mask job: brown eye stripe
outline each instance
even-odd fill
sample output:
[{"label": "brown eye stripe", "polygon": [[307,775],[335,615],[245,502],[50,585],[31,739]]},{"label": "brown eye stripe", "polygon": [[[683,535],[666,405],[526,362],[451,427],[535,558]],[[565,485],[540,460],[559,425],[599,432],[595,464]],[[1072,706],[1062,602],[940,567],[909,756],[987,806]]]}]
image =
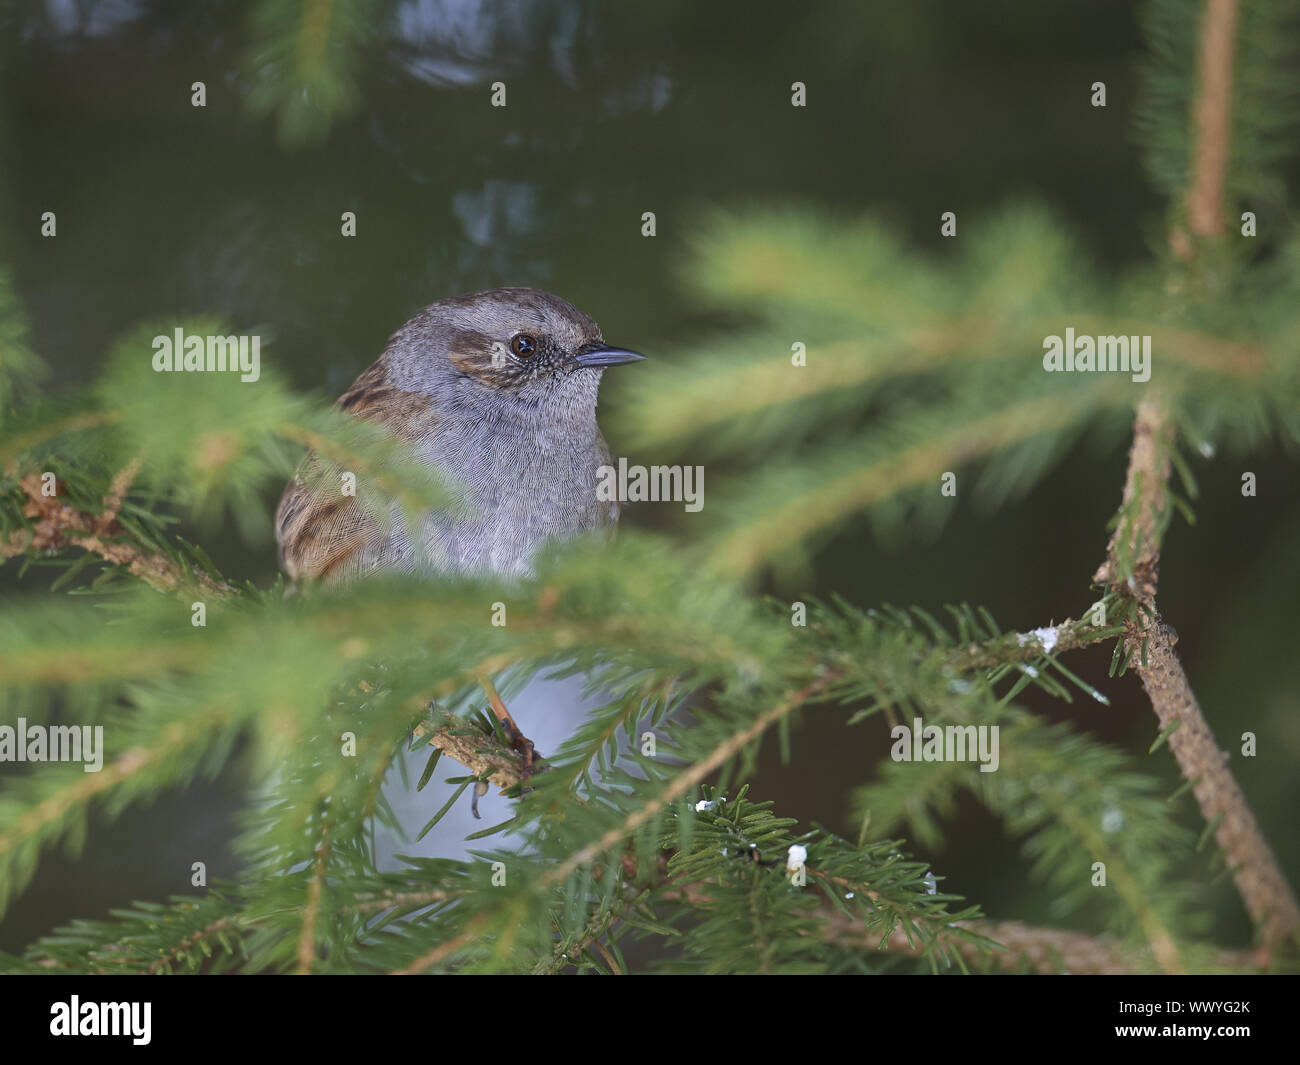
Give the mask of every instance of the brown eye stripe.
[{"label": "brown eye stripe", "polygon": [[376,364],[361,377],[337,402],[338,408],[355,416],[382,423],[398,437],[409,440],[418,439],[426,429],[431,402],[428,396],[396,388],[388,384],[382,365]]}]

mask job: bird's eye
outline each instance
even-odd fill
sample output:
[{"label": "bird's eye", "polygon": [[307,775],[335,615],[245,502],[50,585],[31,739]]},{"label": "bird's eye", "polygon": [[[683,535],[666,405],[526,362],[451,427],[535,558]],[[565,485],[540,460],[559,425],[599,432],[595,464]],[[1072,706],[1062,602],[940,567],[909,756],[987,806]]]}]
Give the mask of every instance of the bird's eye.
[{"label": "bird's eye", "polygon": [[532,335],[520,333],[515,335],[511,341],[511,350],[517,357],[526,359],[532,356],[536,350],[536,339]]}]

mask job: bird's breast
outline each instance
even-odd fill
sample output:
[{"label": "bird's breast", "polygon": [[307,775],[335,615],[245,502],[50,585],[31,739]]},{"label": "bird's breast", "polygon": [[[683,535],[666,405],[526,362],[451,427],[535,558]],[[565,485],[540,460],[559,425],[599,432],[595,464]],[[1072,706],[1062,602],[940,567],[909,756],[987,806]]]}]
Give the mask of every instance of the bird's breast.
[{"label": "bird's breast", "polygon": [[607,453],[597,430],[575,436],[543,432],[506,431],[486,423],[429,440],[423,457],[442,472],[452,502],[446,509],[425,515],[417,564],[461,573],[528,574],[535,552],[548,540],[565,538],[612,522],[615,518],[608,505],[599,501],[596,494],[597,472]]}]

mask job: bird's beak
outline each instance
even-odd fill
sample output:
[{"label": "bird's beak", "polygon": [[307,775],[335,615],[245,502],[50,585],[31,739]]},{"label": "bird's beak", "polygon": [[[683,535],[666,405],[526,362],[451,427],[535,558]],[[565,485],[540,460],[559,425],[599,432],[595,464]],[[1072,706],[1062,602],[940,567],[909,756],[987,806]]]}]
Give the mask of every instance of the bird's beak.
[{"label": "bird's beak", "polygon": [[578,366],[599,368],[643,360],[645,356],[632,350],[608,346],[601,344],[591,344],[579,349],[573,357]]}]

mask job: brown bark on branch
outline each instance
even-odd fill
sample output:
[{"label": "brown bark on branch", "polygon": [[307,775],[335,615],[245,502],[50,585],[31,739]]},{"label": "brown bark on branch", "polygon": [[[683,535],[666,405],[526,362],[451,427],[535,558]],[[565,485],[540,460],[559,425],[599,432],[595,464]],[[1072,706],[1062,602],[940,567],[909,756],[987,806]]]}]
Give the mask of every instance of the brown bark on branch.
[{"label": "brown bark on branch", "polygon": [[[1239,0],[1207,0],[1202,17],[1197,75],[1200,91],[1195,107],[1194,151],[1191,182],[1186,203],[1188,227],[1194,236],[1214,238],[1224,234],[1224,207],[1231,124],[1232,84]],[[1179,251],[1179,243],[1175,240],[1174,249]]]},{"label": "brown bark on branch", "polygon": [[[1266,953],[1300,930],[1300,909],[1203,715],[1174,648],[1176,633],[1159,618],[1156,603],[1160,538],[1168,508],[1167,490],[1174,433],[1164,406],[1154,398],[1138,405],[1119,521],[1104,562],[1093,578],[1138,602],[1139,608],[1124,638],[1138,674],[1174,756],[1220,846]],[[1192,166],[1186,205],[1190,237],[1215,240],[1224,234],[1224,200],[1230,141],[1233,66],[1238,0],[1206,0],[1201,22],[1198,55],[1198,95],[1194,110]],[[1190,262],[1196,251],[1188,234],[1176,228],[1171,235],[1172,248],[1179,257]]]},{"label": "brown bark on branch", "polygon": [[[1192,790],[1206,821],[1215,826],[1215,836],[1265,948],[1271,948],[1300,930],[1300,909],[1203,715],[1174,648],[1178,636],[1158,615],[1155,598],[1158,585],[1159,525],[1165,510],[1173,433],[1159,404],[1145,401],[1138,408],[1121,512],[1128,515],[1113,534],[1107,558],[1093,578],[1138,601],[1140,608],[1124,638],[1162,731],[1170,730],[1168,742],[1184,778],[1193,782]],[[1131,574],[1126,577],[1120,560],[1126,551],[1131,561]]]},{"label": "brown bark on branch", "polygon": [[214,596],[227,596],[234,590],[230,586],[200,571],[188,575],[175,561],[163,554],[146,552],[129,543],[115,542],[112,538],[122,533],[117,518],[139,464],[134,462],[117,475],[104,498],[104,510],[97,515],[74,509],[43,493],[40,474],[32,472],[18,482],[28,498],[23,514],[32,521],[32,528],[15,530],[6,541],[0,541],[0,561],[34,550],[54,550],[69,546],[78,547],[128,571],[158,591],[170,593],[192,585],[198,592]]},{"label": "brown bark on branch", "polygon": [[[1087,974],[1110,975],[1138,974],[1151,971],[1155,958],[1107,936],[1029,925],[1013,921],[976,920],[959,923],[958,927],[979,934],[1001,945],[1006,950],[990,954],[975,943],[955,936],[948,939],[944,945],[958,953],[969,963],[987,966],[991,959],[1000,970],[1009,971],[1029,970],[1041,974]],[[865,948],[875,948],[875,937],[864,937],[859,926],[839,913],[832,919],[829,931],[833,941],[861,944]],[[1214,963],[1222,968],[1240,970],[1258,966],[1258,959],[1245,952],[1220,952]],[[892,935],[886,945],[888,951],[913,955],[920,954],[919,945],[909,942],[901,928]]]}]

